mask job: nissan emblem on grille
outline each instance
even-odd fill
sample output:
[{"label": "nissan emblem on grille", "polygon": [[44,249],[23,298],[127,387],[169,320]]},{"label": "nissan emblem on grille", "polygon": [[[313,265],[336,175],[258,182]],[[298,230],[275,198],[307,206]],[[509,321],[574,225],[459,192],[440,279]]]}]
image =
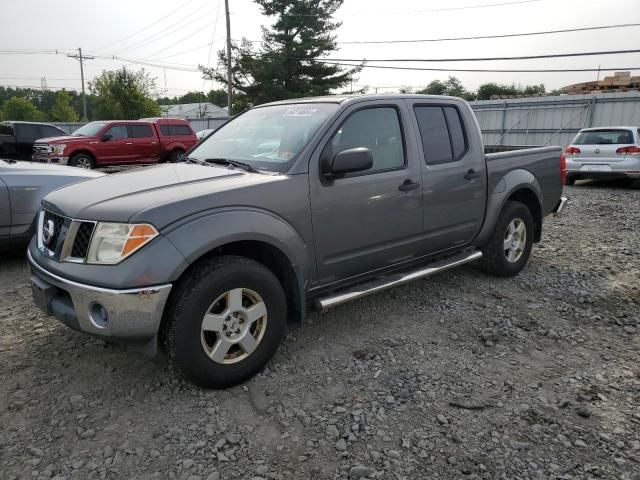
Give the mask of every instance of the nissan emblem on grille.
[{"label": "nissan emblem on grille", "polygon": [[52,220],[48,220],[43,226],[42,235],[42,239],[44,244],[48,246],[55,233],[54,227],[54,223]]}]

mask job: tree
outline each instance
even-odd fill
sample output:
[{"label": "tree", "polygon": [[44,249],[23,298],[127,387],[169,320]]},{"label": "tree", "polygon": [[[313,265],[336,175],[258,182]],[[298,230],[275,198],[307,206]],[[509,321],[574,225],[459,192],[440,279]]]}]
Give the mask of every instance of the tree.
[{"label": "tree", "polygon": [[44,119],[44,115],[29,99],[22,97],[14,97],[4,102],[3,108],[4,116],[10,120],[33,121],[40,121]]},{"label": "tree", "polygon": [[441,95],[446,95],[464,98],[464,99],[469,100],[475,99],[475,95],[471,92],[467,91],[460,80],[457,77],[451,76],[445,81],[435,80],[429,83],[426,88],[415,92],[420,94]]},{"label": "tree", "polygon": [[477,96],[478,100],[488,100],[495,96],[530,96],[545,93],[546,91],[544,84],[534,85],[528,85],[523,88],[522,86],[499,84],[492,82],[480,85],[478,89]]},{"label": "tree", "polygon": [[144,117],[161,116],[161,110],[159,105],[151,96],[155,86],[155,80],[143,69],[137,72],[133,72],[124,67],[122,69],[111,71],[104,71],[90,83],[90,90],[97,98],[97,105],[98,117],[102,119],[136,119]]},{"label": "tree", "polygon": [[213,104],[224,108],[227,104],[227,92],[223,89],[211,89],[207,95],[207,101]]},{"label": "tree", "polygon": [[78,115],[71,103],[71,96],[66,91],[62,90],[57,93],[56,99],[55,103],[51,109],[51,117],[54,121],[65,122],[74,122],[78,120]]},{"label": "tree", "polygon": [[204,92],[191,91],[193,92],[188,92],[180,97],[177,102],[182,104],[191,103],[207,103],[207,97]]},{"label": "tree", "polygon": [[[263,27],[262,42],[258,49],[250,42],[245,39],[239,44],[232,45],[232,88],[246,96],[233,104],[236,112],[244,104],[258,104],[275,100],[307,96],[326,95],[350,83],[361,67],[344,70],[338,65],[324,63],[317,60],[337,50],[335,31],[341,24],[332,20],[332,16],[342,4],[344,0],[255,0],[264,15],[275,18],[270,28]],[[199,67],[205,79],[212,79],[227,85],[227,57],[225,51],[219,51],[219,69]]]}]

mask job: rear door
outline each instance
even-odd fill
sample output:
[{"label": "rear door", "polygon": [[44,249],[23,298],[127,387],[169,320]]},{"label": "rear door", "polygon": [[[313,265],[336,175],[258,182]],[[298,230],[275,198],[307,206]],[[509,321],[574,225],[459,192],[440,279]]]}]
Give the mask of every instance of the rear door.
[{"label": "rear door", "polygon": [[143,163],[156,163],[160,161],[160,149],[157,136],[155,134],[151,124],[135,123],[137,124],[129,124],[128,129],[130,139],[133,143],[134,158],[133,161]]},{"label": "rear door", "polygon": [[101,135],[95,147],[98,159],[98,163],[103,164],[134,163],[135,154],[132,139],[129,138],[127,124],[123,123],[121,124],[111,124]]},{"label": "rear door", "polygon": [[481,228],[484,218],[486,195],[486,167],[481,145],[471,149],[470,141],[479,141],[468,133],[470,128],[475,128],[475,122],[465,121],[464,112],[459,103],[425,103],[421,101],[408,100],[419,137],[419,144],[423,166],[422,177],[424,201],[424,228],[425,242],[430,254],[453,247],[465,245],[471,242]]},{"label": "rear door", "polygon": [[16,137],[16,142],[17,158],[21,160],[31,160],[33,152],[33,145],[35,140],[39,139],[41,134],[40,129],[40,125],[37,124],[21,123],[14,124],[14,129]]},{"label": "rear door", "polygon": [[[320,283],[324,285],[415,258],[421,254],[422,210],[421,168],[415,144],[415,138],[406,107],[403,102],[390,100],[357,103],[345,110],[324,138],[311,159],[309,176],[312,218],[317,265]],[[327,182],[320,173],[320,159],[323,154],[335,155],[341,151],[358,147],[368,148],[373,154],[373,168]]]}]

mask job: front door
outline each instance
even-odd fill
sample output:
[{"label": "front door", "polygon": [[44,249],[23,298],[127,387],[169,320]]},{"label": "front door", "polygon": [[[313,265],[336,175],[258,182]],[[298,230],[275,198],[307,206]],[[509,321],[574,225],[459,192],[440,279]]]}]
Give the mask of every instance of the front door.
[{"label": "front door", "polygon": [[133,142],[129,136],[126,124],[117,124],[110,127],[102,133],[99,139],[99,143],[94,146],[97,154],[99,164],[112,164],[133,162],[135,157]]},{"label": "front door", "polygon": [[483,223],[486,198],[486,170],[482,144],[478,135],[470,132],[476,127],[472,118],[465,118],[464,113],[469,109],[463,109],[455,102],[439,104],[427,104],[414,101],[409,101],[415,123],[418,129],[424,166],[422,176],[424,199],[424,241],[429,253],[435,253],[439,251],[468,244],[477,234]]},{"label": "front door", "polygon": [[[420,236],[422,232],[422,205],[421,168],[413,141],[405,141],[413,135],[406,107],[401,101],[373,101],[359,103],[343,112],[336,125],[325,137],[312,158],[310,166],[310,182],[311,206],[316,258],[320,285],[326,285],[414,258],[420,254]],[[373,154],[373,165],[371,169],[328,181],[320,174],[320,158],[356,147],[367,147]]]}]

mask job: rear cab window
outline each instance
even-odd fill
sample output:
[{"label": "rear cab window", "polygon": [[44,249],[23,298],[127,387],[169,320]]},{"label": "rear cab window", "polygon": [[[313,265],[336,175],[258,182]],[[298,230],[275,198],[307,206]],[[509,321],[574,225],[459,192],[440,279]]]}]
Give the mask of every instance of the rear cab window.
[{"label": "rear cab window", "polygon": [[159,126],[162,134],[168,136],[189,136],[193,135],[192,131],[187,125],[179,124],[160,124]]},{"label": "rear cab window", "polygon": [[573,142],[574,145],[596,145],[619,144],[633,144],[634,140],[633,131],[628,129],[599,129],[580,132],[576,137]]},{"label": "rear cab window", "polygon": [[414,110],[420,133],[425,162],[429,165],[435,165],[457,161],[468,151],[467,133],[459,111],[454,105],[415,105]]}]

